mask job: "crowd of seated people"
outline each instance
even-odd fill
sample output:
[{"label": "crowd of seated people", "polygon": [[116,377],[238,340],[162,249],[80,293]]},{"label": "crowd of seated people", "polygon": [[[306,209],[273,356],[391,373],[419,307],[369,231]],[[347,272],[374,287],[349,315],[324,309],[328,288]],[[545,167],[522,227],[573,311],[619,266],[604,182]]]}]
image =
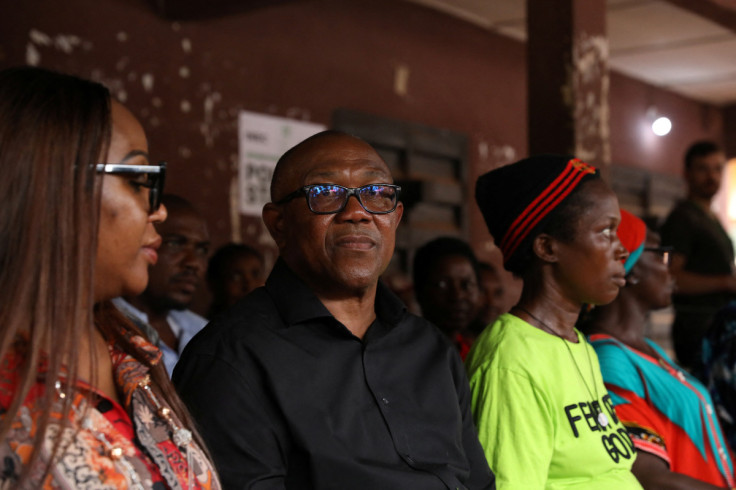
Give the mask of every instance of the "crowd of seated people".
[{"label": "crowd of seated people", "polygon": [[[163,192],[167,164],[152,164],[144,131],[137,119],[100,84],[40,68],[23,67],[0,71],[0,184],[5,210],[0,216],[0,422],[1,488],[404,489],[579,489],[734,488],[729,432],[720,429],[735,396],[723,391],[736,369],[724,350],[735,330],[733,308],[719,315],[722,324],[704,350],[708,388],[684,370],[643,333],[649,311],[670,305],[673,283],[666,260],[670,251],[640,219],[619,208],[618,199],[595,167],[570,155],[535,155],[485,173],[475,182],[475,200],[503,258],[503,267],[524,281],[520,297],[511,309],[504,307],[504,285],[493,266],[479,261],[468,241],[444,235],[417,248],[412,265],[413,293],[422,315],[414,314],[381,278],[392,258],[404,207],[389,167],[370,144],[344,132],[328,130],[301,141],[277,160],[262,220],[279,253],[270,272],[260,251],[245,244],[227,243],[212,253],[206,216],[186,198]],[[213,298],[205,318],[189,310],[205,281]]]}]

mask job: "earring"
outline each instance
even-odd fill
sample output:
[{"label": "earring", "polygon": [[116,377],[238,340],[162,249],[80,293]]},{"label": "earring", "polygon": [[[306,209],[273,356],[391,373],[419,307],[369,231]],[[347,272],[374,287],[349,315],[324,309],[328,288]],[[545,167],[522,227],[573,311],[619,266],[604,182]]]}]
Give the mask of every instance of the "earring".
[{"label": "earring", "polygon": [[632,275],[626,278],[626,280],[627,284],[634,285],[638,284],[640,280],[639,279],[638,277]]}]

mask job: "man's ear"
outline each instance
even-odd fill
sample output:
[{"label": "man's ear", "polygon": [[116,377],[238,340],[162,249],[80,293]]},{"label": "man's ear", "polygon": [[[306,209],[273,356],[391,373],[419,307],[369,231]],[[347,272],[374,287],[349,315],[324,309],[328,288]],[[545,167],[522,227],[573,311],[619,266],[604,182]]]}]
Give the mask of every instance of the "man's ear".
[{"label": "man's ear", "polygon": [[535,255],[545,262],[554,263],[558,261],[558,241],[550,235],[545,233],[541,233],[533,241],[532,249]]},{"label": "man's ear", "polygon": [[403,215],[404,208],[403,203],[399,201],[396,208],[394,212],[395,220],[395,229],[397,228],[400,222]]},{"label": "man's ear", "polygon": [[276,243],[280,250],[285,240],[284,227],[284,219],[283,212],[281,207],[271,202],[265,204],[262,210],[262,218],[265,225],[270,234]]}]

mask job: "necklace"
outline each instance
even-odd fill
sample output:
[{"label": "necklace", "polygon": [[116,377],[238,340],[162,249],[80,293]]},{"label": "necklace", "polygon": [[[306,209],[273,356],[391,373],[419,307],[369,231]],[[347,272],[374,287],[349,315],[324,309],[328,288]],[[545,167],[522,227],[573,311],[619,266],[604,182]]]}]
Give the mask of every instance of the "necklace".
[{"label": "necklace", "polygon": [[150,386],[150,375],[147,374],[139,383],[139,387],[143,389],[149,400],[154,406],[159,416],[164,419],[171,429],[172,435],[172,440],[176,446],[185,451],[187,460],[188,470],[188,488],[191,489],[193,480],[192,476],[193,470],[192,452],[189,446],[193,439],[192,432],[187,429],[178,426],[178,425],[171,416],[171,410],[167,407],[161,405]]},{"label": "necklace", "polygon": [[[165,421],[171,432],[171,440],[181,451],[186,453],[186,462],[188,467],[187,486],[189,490],[193,489],[193,463],[192,448],[193,434],[187,429],[179,426],[171,415],[171,410],[167,407],[162,405],[150,387],[151,382],[150,375],[146,374],[138,383],[138,387],[142,389],[151,405],[155,408],[155,413]],[[103,445],[106,454],[113,462],[122,466],[131,482],[131,490],[143,490],[144,488],[134,466],[124,457],[124,451],[122,447],[112,444],[107,435],[96,427],[89,416],[85,416],[84,410],[74,406],[75,415],[81,420],[81,428],[89,432]],[[62,400],[66,398],[66,394],[62,389],[61,382],[57,380],[55,386],[58,398]]]},{"label": "necklace", "polygon": [[[527,314],[538,323],[542,327],[550,333],[562,340],[579,375],[588,394],[597,402],[599,401],[597,388],[595,384],[595,376],[590,356],[587,345],[583,345],[589,365],[591,376],[593,380],[593,389],[592,391],[588,385],[578,364],[565,338],[522,306],[516,305],[515,308]],[[597,419],[599,424],[605,428],[610,424],[607,416],[600,406],[591,405],[597,413]],[[595,392],[595,397],[593,391]]]},{"label": "necklace", "polygon": [[[124,456],[124,448],[115,444],[101,431],[97,429],[92,421],[91,417],[86,414],[87,409],[86,404],[79,406],[72,405],[72,410],[76,418],[81,421],[80,425],[82,429],[87,431],[103,446],[105,455],[116,465],[120,465],[127,475],[130,482],[130,490],[144,490],[144,487],[134,467]],[[55,390],[59,399],[64,400],[67,395],[62,389],[62,383],[58,380],[55,383]]]}]

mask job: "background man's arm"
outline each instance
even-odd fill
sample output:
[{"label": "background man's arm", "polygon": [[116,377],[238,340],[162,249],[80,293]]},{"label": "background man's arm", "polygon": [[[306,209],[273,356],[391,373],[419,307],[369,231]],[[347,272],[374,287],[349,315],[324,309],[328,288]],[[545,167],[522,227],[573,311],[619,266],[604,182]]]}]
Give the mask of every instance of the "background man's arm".
[{"label": "background man's arm", "polygon": [[670,265],[670,271],[676,282],[676,290],[677,294],[688,295],[696,295],[720,292],[727,292],[736,293],[736,275],[704,275],[691,272],[685,270],[686,256],[678,253],[672,253]]}]

